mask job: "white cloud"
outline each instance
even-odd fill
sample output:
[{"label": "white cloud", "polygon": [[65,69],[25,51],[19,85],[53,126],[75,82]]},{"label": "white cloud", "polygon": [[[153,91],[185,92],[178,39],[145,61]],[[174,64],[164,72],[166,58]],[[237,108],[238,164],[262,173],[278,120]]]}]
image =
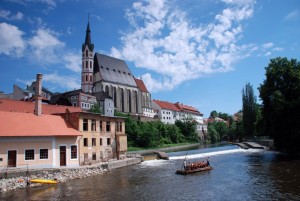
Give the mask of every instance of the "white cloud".
[{"label": "white cloud", "polygon": [[284,17],[284,20],[293,20],[298,19],[299,15],[299,10],[295,10],[291,12]]},{"label": "white cloud", "polygon": [[120,57],[126,60],[134,62],[135,66],[156,72],[159,75],[154,77],[148,73],[141,76],[150,91],[155,91],[172,89],[185,81],[198,78],[206,74],[218,72],[226,72],[233,69],[233,64],[240,59],[250,55],[249,50],[250,46],[253,50],[255,45],[238,45],[237,42],[242,36],[242,22],[253,15],[253,7],[254,1],[234,1],[226,0],[227,6],[223,11],[215,16],[215,21],[208,24],[199,26],[191,23],[186,13],[174,7],[170,1],[157,0],[153,1],[143,1],[134,3],[131,9],[126,10],[126,16],[132,27],[132,31],[122,35],[121,40],[123,45],[119,49],[115,47],[111,48],[111,56]]},{"label": "white cloud", "polygon": [[29,45],[34,55],[33,55],[32,59],[40,62],[49,64],[53,63],[57,63],[60,58],[60,56],[56,54],[58,53],[58,49],[64,47],[65,44],[62,42],[56,37],[54,32],[48,29],[45,29],[41,28],[37,30],[36,35],[31,38],[28,42]]},{"label": "white cloud", "polygon": [[23,13],[19,12],[18,12],[14,15],[12,15],[10,11],[6,10],[0,10],[0,18],[2,18],[8,20],[22,20],[24,16]]},{"label": "white cloud", "polygon": [[43,77],[43,82],[50,84],[55,84],[53,85],[58,86],[60,87],[56,89],[51,89],[53,90],[62,89],[60,88],[72,90],[74,89],[78,89],[81,88],[80,77],[66,76],[61,76],[55,72],[51,74],[44,74]]},{"label": "white cloud", "polygon": [[66,68],[67,68],[75,72],[81,72],[81,65],[80,67],[81,61],[81,54],[78,50],[78,52],[72,53],[70,52],[66,54],[63,56],[63,60],[66,64],[65,63]]},{"label": "white cloud", "polygon": [[26,44],[23,39],[22,37],[24,34],[19,28],[13,25],[5,23],[0,23],[0,54],[3,54],[9,56],[14,56],[19,57],[23,55],[24,50],[26,46]]}]

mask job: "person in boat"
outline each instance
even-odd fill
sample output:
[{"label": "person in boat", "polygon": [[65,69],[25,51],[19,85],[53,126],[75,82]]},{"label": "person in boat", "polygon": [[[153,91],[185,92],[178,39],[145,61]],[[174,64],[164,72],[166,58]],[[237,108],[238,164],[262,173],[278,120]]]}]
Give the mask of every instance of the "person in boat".
[{"label": "person in boat", "polygon": [[208,156],[206,163],[207,166],[210,166],[209,158]]},{"label": "person in boat", "polygon": [[187,163],[185,159],[183,163],[184,170],[187,170]]}]

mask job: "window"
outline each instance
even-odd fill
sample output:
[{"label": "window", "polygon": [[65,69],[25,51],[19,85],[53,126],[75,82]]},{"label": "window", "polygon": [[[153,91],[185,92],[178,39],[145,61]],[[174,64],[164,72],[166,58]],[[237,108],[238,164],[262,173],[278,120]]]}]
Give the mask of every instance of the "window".
[{"label": "window", "polygon": [[107,138],[107,145],[111,145],[111,139],[109,138]]},{"label": "window", "polygon": [[92,160],[96,160],[96,153],[92,153]]},{"label": "window", "polygon": [[92,61],[90,61],[90,70],[92,67]]},{"label": "window", "polygon": [[88,82],[88,75],[86,75],[86,82]]},{"label": "window", "polygon": [[77,159],[77,146],[75,145],[71,145],[71,159]]},{"label": "window", "polygon": [[83,131],[88,131],[88,119],[83,119]]},{"label": "window", "polygon": [[96,138],[92,138],[92,146],[96,146]]},{"label": "window", "polygon": [[86,68],[88,68],[88,61],[86,61]]},{"label": "window", "polygon": [[109,132],[110,132],[110,121],[107,121],[106,124],[106,131]]},{"label": "window", "polygon": [[102,138],[100,138],[100,145],[102,145]]},{"label": "window", "polygon": [[96,120],[94,119],[90,120],[92,121],[91,126],[91,131],[96,131]]},{"label": "window", "polygon": [[84,138],[84,147],[87,147],[88,145],[88,138]]},{"label": "window", "polygon": [[25,150],[25,160],[34,160],[34,149],[27,149],[29,150]]},{"label": "window", "polygon": [[88,50],[86,49],[85,53],[85,57],[88,57]]},{"label": "window", "polygon": [[40,159],[48,159],[48,149],[40,149]]},{"label": "window", "polygon": [[77,103],[75,102],[73,102],[73,106],[76,107],[77,107]]},{"label": "window", "polygon": [[122,122],[119,122],[119,132],[122,132]]},{"label": "window", "polygon": [[82,69],[84,69],[84,61],[82,61]]},{"label": "window", "polygon": [[90,76],[90,82],[94,81],[93,80],[93,78],[91,74]]},{"label": "window", "polygon": [[115,125],[115,129],[118,133],[119,130],[119,127],[118,126],[119,122],[116,122]]},{"label": "window", "polygon": [[100,124],[100,131],[102,131],[102,122],[101,120],[99,126]]}]

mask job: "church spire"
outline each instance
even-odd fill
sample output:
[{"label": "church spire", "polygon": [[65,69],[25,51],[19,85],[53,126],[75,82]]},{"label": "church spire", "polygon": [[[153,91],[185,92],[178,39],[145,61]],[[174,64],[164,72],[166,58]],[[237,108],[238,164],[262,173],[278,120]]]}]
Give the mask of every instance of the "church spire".
[{"label": "church spire", "polygon": [[89,14],[88,16],[88,22],[86,31],[85,42],[82,46],[82,52],[85,48],[85,46],[88,46],[89,50],[92,51],[93,51],[94,47],[94,44],[91,43],[91,34],[89,20]]}]

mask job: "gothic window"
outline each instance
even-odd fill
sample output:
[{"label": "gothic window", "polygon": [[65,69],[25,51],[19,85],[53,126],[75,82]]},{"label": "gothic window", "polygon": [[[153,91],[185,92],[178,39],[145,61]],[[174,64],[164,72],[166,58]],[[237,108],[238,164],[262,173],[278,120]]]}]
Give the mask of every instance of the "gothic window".
[{"label": "gothic window", "polygon": [[88,68],[88,61],[86,61],[86,68]]},{"label": "gothic window", "polygon": [[88,57],[88,50],[85,51],[85,56]]},{"label": "gothic window", "polygon": [[92,69],[92,61],[90,61],[90,69]]},{"label": "gothic window", "polygon": [[116,87],[113,88],[113,93],[114,95],[113,96],[115,108],[117,105],[117,91]]},{"label": "gothic window", "polygon": [[136,107],[136,113],[138,113],[138,98],[137,91],[135,91],[134,94],[135,98],[134,96],[135,99]]},{"label": "gothic window", "polygon": [[125,100],[124,93],[124,89],[121,89],[121,111],[124,112],[125,112],[124,109],[125,111],[124,107],[124,103],[125,101],[124,98]]},{"label": "gothic window", "polygon": [[105,86],[105,91],[108,96],[109,94],[109,86],[107,86],[109,85]]},{"label": "gothic window", "polygon": [[132,110],[132,106],[131,108],[132,103],[131,98],[131,92],[132,91],[128,90],[128,97],[129,111],[131,114]]},{"label": "gothic window", "polygon": [[93,82],[93,79],[91,74],[90,77],[90,82]]},{"label": "gothic window", "polygon": [[88,82],[88,75],[86,75],[86,82]]}]

